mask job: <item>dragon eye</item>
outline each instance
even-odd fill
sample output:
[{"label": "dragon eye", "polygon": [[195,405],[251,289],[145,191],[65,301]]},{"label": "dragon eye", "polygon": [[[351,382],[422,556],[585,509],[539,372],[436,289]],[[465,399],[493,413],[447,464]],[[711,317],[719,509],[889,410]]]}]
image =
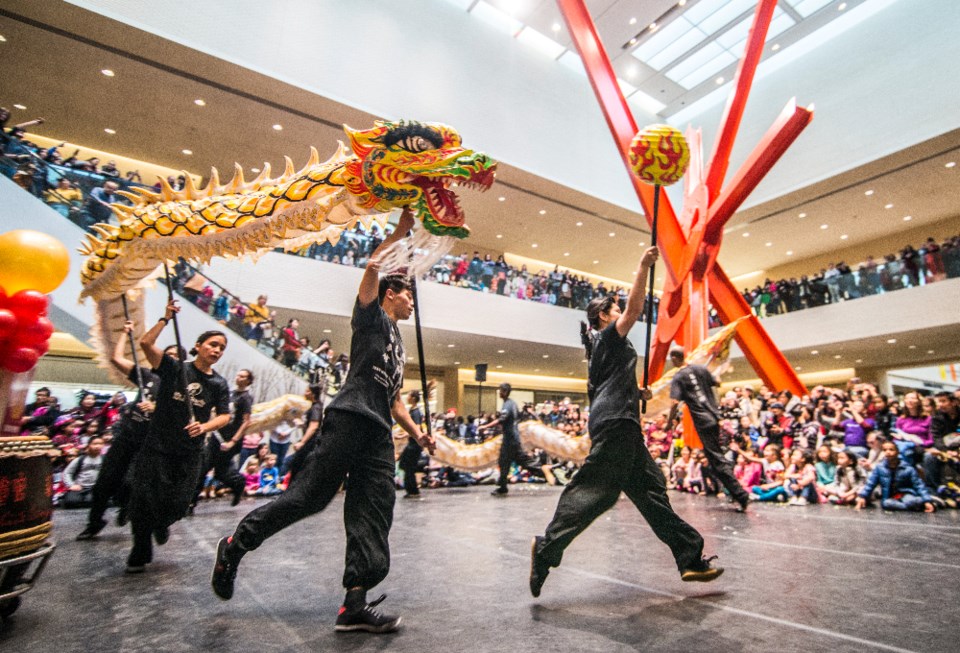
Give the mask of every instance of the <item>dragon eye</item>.
[{"label": "dragon eye", "polygon": [[403,139],[402,144],[403,148],[411,152],[420,152],[431,149],[433,148],[433,144],[422,136],[409,136]]}]

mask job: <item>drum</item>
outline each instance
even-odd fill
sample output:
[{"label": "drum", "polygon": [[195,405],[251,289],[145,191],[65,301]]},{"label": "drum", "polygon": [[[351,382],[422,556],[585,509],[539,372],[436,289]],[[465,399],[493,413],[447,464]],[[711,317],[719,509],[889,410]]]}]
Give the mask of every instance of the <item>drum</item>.
[{"label": "drum", "polygon": [[0,437],[0,560],[34,551],[40,548],[49,537],[52,530],[52,462],[58,451],[52,447],[48,438],[40,436],[20,436],[16,437]]}]

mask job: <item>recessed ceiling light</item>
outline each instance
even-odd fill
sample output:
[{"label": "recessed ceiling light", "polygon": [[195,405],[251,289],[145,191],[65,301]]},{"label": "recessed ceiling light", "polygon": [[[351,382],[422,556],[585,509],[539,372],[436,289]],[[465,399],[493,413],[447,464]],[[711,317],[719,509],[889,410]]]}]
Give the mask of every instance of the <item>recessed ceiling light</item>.
[{"label": "recessed ceiling light", "polygon": [[849,238],[850,237],[846,234],[844,234],[840,236],[840,237],[841,240],[845,240]]},{"label": "recessed ceiling light", "polygon": [[658,23],[654,22],[649,25],[649,29],[654,32],[657,28],[657,24]]},{"label": "recessed ceiling light", "polygon": [[6,42],[7,40],[5,36],[1,35],[0,36],[0,42]]},{"label": "recessed ceiling light", "polygon": [[857,363],[861,363],[864,361],[861,359],[856,359],[855,362]]},{"label": "recessed ceiling light", "polygon": [[818,355],[819,353],[819,351],[817,350],[811,350],[811,355]]},{"label": "recessed ceiling light", "polygon": [[871,190],[864,191],[866,196],[871,196],[874,194],[874,190],[871,189]]},{"label": "recessed ceiling light", "polygon": [[188,149],[183,149],[182,152],[185,155],[191,155],[193,154],[192,150]]},{"label": "recessed ceiling light", "polygon": [[807,214],[804,212],[803,212],[798,215],[799,218],[803,218],[807,217]]},{"label": "recessed ceiling light", "polygon": [[833,359],[841,359],[842,357],[842,355],[837,354],[839,355],[834,355]]},{"label": "recessed ceiling light", "polygon": [[885,209],[890,209],[894,207],[894,204],[890,203],[889,203],[884,206]]},{"label": "recessed ceiling light", "polygon": [[194,99],[194,104],[201,107],[206,105],[206,102],[202,99],[196,99],[195,101]]},{"label": "recessed ceiling light", "polygon": [[540,368],[536,368],[535,367],[534,372],[539,372],[540,370]]},{"label": "recessed ceiling light", "polygon": [[599,264],[599,260],[595,260],[594,259],[593,264]]},{"label": "recessed ceiling light", "polygon": [[540,215],[544,215],[546,214],[546,210],[541,209],[540,211],[539,209],[539,213]]},{"label": "recessed ceiling light", "polygon": [[772,242],[768,242],[764,244],[766,247],[770,247],[774,244]]},{"label": "recessed ceiling light", "polygon": [[908,348],[912,350],[917,348],[916,345],[909,345]]},{"label": "recessed ceiling light", "polygon": [[889,344],[894,344],[898,341],[894,338],[890,338],[892,339],[888,339],[887,342]]},{"label": "recessed ceiling light", "polygon": [[912,220],[912,216],[910,215],[908,215],[903,217],[903,221],[910,221]]},{"label": "recessed ceiling light", "polygon": [[607,235],[610,237],[615,237],[615,232],[611,232]]},{"label": "recessed ceiling light", "polygon": [[796,366],[795,369],[797,371],[801,371],[803,368],[800,366]]},{"label": "recessed ceiling light", "polygon": [[258,173],[262,170],[259,168],[254,168],[256,167],[249,169],[252,171],[250,172]]},{"label": "recessed ceiling light", "polygon": [[933,354],[934,352],[934,350],[930,349],[932,350],[927,350],[926,354]]},{"label": "recessed ceiling light", "polygon": [[536,243],[534,243],[530,246],[533,248],[537,248],[538,246],[538,244]]},{"label": "recessed ceiling light", "polygon": [[839,5],[838,8],[839,11],[843,11],[846,9],[847,5],[845,2]]},{"label": "recessed ceiling light", "polygon": [[634,45],[637,43],[637,39],[635,38],[631,38],[629,42],[629,45]]},{"label": "recessed ceiling light", "polygon": [[774,51],[776,51],[780,49],[780,44],[774,44],[771,49]]},{"label": "recessed ceiling light", "polygon": [[635,25],[637,21],[638,20],[634,17],[631,17],[628,22],[630,26],[631,25]]},{"label": "recessed ceiling light", "polygon": [[547,354],[545,354],[542,356],[544,359],[549,358],[549,355]]},{"label": "recessed ceiling light", "polygon": [[501,353],[505,353],[505,350],[498,350],[498,353],[503,354]]},{"label": "recessed ceiling light", "polygon": [[821,230],[824,230],[828,228],[828,225],[826,224],[821,224],[820,227]]},{"label": "recessed ceiling light", "polygon": [[497,364],[496,369],[502,369],[503,366],[502,365],[498,365]]},{"label": "recessed ceiling light", "polygon": [[21,104],[14,104],[13,107],[19,110],[26,110],[27,107]]},{"label": "recessed ceiling light", "polygon": [[109,77],[113,77],[115,76],[115,72],[113,70],[107,69],[102,69],[100,72],[105,76]]},{"label": "recessed ceiling light", "polygon": [[552,26],[552,30],[555,32],[559,32],[561,30],[561,26],[560,24],[555,22]]},{"label": "recessed ceiling light", "polygon": [[640,243],[639,241],[639,246],[643,247],[645,244],[645,242],[641,241]]},{"label": "recessed ceiling light", "polygon": [[271,127],[275,130],[279,131],[283,129],[282,125],[280,124],[275,124]]},{"label": "recessed ceiling light", "polygon": [[952,161],[945,164],[946,169],[947,168],[952,168],[956,166],[956,162]]},{"label": "recessed ceiling light", "polygon": [[718,77],[715,81],[717,85],[723,84],[724,80],[725,79],[721,76],[722,77]]},{"label": "recessed ceiling light", "polygon": [[793,251],[792,250],[788,250],[786,253],[787,256],[791,256],[793,255]]},{"label": "recessed ceiling light", "polygon": [[750,233],[748,232],[744,232],[742,235],[742,237],[749,237],[750,235]]},{"label": "recessed ceiling light", "polygon": [[583,222],[579,221],[577,223],[576,221],[576,226],[579,227],[583,225]]},{"label": "recessed ceiling light", "polygon": [[497,233],[496,238],[501,239],[502,239],[503,235],[502,234],[498,234]]},{"label": "recessed ceiling light", "polygon": [[455,344],[447,344],[448,348],[454,348],[455,346]]},{"label": "recessed ceiling light", "polygon": [[588,361],[588,359],[582,359],[581,362],[583,363],[587,363]]},{"label": "recessed ceiling light", "polygon": [[460,363],[460,361],[454,361],[453,365],[459,365]]},{"label": "recessed ceiling light", "polygon": [[333,331],[330,329],[323,329],[323,333],[330,333]]},{"label": "recessed ceiling light", "polygon": [[497,199],[501,202],[505,201],[507,197],[501,196]]},{"label": "recessed ceiling light", "polygon": [[686,0],[679,0],[678,2],[678,6],[682,7],[685,6],[686,2]]},{"label": "recessed ceiling light", "polygon": [[568,373],[568,375],[572,375],[575,373],[572,371]]},{"label": "recessed ceiling light", "polygon": [[105,128],[104,131],[105,133],[113,135],[117,132],[114,129],[110,128]]},{"label": "recessed ceiling light", "polygon": [[569,258],[570,254],[569,252],[566,252],[562,255]]}]

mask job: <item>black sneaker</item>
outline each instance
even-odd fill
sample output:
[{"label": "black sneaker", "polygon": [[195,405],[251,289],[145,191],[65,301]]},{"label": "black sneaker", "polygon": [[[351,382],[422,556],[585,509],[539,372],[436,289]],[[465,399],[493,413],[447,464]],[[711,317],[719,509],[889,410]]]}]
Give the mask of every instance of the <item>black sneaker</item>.
[{"label": "black sneaker", "polygon": [[508,489],[505,487],[498,487],[497,489],[491,492],[491,495],[496,496],[506,496],[508,493]]},{"label": "black sneaker", "polygon": [[687,582],[709,582],[716,579],[724,572],[724,568],[711,566],[711,562],[718,557],[716,555],[709,558],[703,558],[698,562],[685,569],[681,573],[681,580]]},{"label": "black sneaker", "polygon": [[162,526],[154,530],[153,534],[154,540],[158,546],[162,546],[168,542],[170,534],[168,526]]},{"label": "black sneaker", "polygon": [[106,521],[101,519],[95,524],[89,524],[82,532],[77,535],[75,539],[79,541],[89,540],[95,538],[103,529],[107,525]]},{"label": "black sneaker", "polygon": [[243,497],[243,491],[242,489],[239,491],[234,490],[231,501],[231,507],[236,507],[241,501]]},{"label": "black sneaker", "polygon": [[535,598],[540,596],[541,589],[549,572],[549,566],[538,560],[537,551],[540,543],[544,538],[537,536],[531,541],[531,558],[529,582],[530,590],[532,594]]},{"label": "black sneaker", "polygon": [[123,528],[128,524],[129,520],[129,514],[128,509],[126,505],[122,505],[118,510],[116,517],[116,526]]},{"label": "black sneaker", "polygon": [[738,504],[735,510],[739,513],[746,513],[750,500],[749,496],[741,500],[735,500],[734,503]]},{"label": "black sneaker", "polygon": [[222,600],[230,600],[234,592],[234,585],[238,569],[238,561],[233,561],[228,554],[228,549],[230,542],[230,537],[224,537],[218,542],[215,563],[211,578],[211,585],[215,594]]},{"label": "black sneaker", "polygon": [[349,612],[345,605],[340,607],[334,631],[343,632],[364,631],[374,633],[387,633],[397,631],[402,618],[398,616],[385,615],[374,609],[379,604],[386,599],[386,594],[356,610]]},{"label": "black sneaker", "polygon": [[145,572],[146,568],[144,564],[132,564],[128,563],[125,569],[125,574],[140,574]]}]

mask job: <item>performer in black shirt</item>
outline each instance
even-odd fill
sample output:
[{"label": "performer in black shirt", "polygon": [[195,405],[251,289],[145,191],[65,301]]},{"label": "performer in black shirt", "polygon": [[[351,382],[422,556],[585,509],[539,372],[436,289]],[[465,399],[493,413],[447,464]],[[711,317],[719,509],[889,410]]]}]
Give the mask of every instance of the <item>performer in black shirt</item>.
[{"label": "performer in black shirt", "polygon": [[[159,377],[149,368],[140,365],[139,373],[145,386],[134,401],[126,405],[120,418],[112,428],[112,442],[106,454],[96,482],[92,490],[92,502],[86,528],[76,536],[77,541],[93,539],[108,523],[103,519],[110,500],[115,499],[118,506],[117,526],[126,526],[130,488],[127,475],[148,431],[150,416],[153,411],[156,392],[159,386]],[[138,382],[138,372],[133,361],[125,358],[125,349],[129,336],[118,340],[110,361],[114,368],[126,376],[135,386]],[[164,350],[164,354],[180,361],[177,345],[171,345]],[[124,325],[125,334],[133,333],[134,324],[128,320]]]},{"label": "performer in black shirt", "polygon": [[213,469],[215,480],[232,490],[232,506],[238,505],[244,494],[245,480],[233,464],[234,457],[238,455],[242,447],[242,440],[251,418],[253,399],[249,389],[254,380],[254,374],[249,369],[240,369],[235,378],[236,389],[231,392],[230,401],[231,420],[226,426],[207,436],[204,448],[203,462],[195,494],[190,507],[190,515],[198,500],[207,474]]},{"label": "performer in black shirt", "polygon": [[232,597],[238,565],[244,554],[259,547],[269,536],[327,507],[349,473],[344,509],[346,536],[346,565],[343,580],[347,595],[336,621],[336,631],[390,632],[398,628],[400,618],[381,614],[374,608],[385,596],[368,604],[365,593],[386,578],[390,563],[388,539],[396,497],[394,451],[391,417],[431,452],[436,443],[413,422],[398,392],[402,386],[405,357],[397,321],[407,319],[414,310],[410,282],[402,276],[388,276],[378,281],[379,259],[385,249],[401,238],[413,225],[412,211],[405,209],[395,232],[385,240],[371,258],[364,273],[352,317],[351,366],[343,386],[326,409],[318,443],[311,449],[300,472],[294,475],[288,488],[278,499],[249,513],[239,524],[234,535],[220,540],[211,582],[215,593],[225,601]]},{"label": "performer in black shirt", "polygon": [[501,424],[502,438],[498,461],[499,473],[498,488],[490,493],[495,496],[504,496],[508,494],[508,488],[509,474],[512,463],[516,461],[519,466],[540,477],[544,476],[541,465],[522,450],[518,426],[519,418],[519,410],[515,402],[509,397],[513,387],[508,383],[501,383],[499,387],[499,395],[503,402],[497,419],[483,425],[483,429],[488,429]]},{"label": "performer in black shirt", "polygon": [[[171,301],[167,306],[164,318],[142,336],[140,343],[148,361],[160,378],[160,386],[156,396],[156,408],[150,420],[148,434],[137,460],[130,511],[134,541],[127,565],[127,573],[141,573],[152,558],[152,535],[160,546],[169,538],[168,528],[186,514],[193,496],[202,461],[203,435],[226,426],[230,421],[228,383],[211,368],[220,359],[227,343],[226,337],[221,331],[208,331],[199,336],[191,353],[196,358],[186,363],[183,375],[180,362],[162,352],[155,343],[163,329],[179,309],[176,301]],[[193,407],[193,421],[187,403],[188,399]]]},{"label": "performer in black shirt", "polygon": [[685,365],[685,355],[682,349],[672,349],[669,355],[672,363],[679,369],[672,380],[670,393],[672,405],[666,428],[672,429],[677,414],[680,401],[686,405],[713,473],[738,505],[737,512],[746,511],[750,496],[733,474],[732,465],[723,455],[720,442],[720,410],[713,388],[719,385],[718,379],[705,367],[700,365]]},{"label": "performer in black shirt", "polygon": [[303,435],[299,441],[293,444],[293,454],[289,456],[283,461],[278,461],[281,477],[285,476],[288,470],[291,475],[291,479],[300,471],[308,455],[319,440],[316,436],[322,423],[323,417],[323,384],[312,384],[305,390],[304,397],[312,403],[304,417],[306,425]]},{"label": "performer in black shirt", "polygon": [[638,389],[636,371],[637,353],[626,336],[642,313],[648,270],[657,259],[658,250],[652,246],[644,253],[622,314],[614,295],[591,300],[587,310],[589,326],[582,324],[581,332],[588,359],[588,394],[591,404],[589,423],[591,450],[584,464],[561,494],[555,514],[544,535],[533,538],[531,550],[530,588],[534,598],[538,596],[551,567],[559,566],[565,548],[595,519],[615,504],[622,491],[634,503],[660,540],[670,547],[684,581],[711,581],[723,572],[702,557],[703,541],[701,535],[674,512],[667,497],[664,477],[645,447],[640,422],[639,399],[652,397],[648,388]]},{"label": "performer in black shirt", "polygon": [[[404,481],[405,497],[418,497],[420,493],[416,477],[423,448],[416,438],[410,437],[398,460],[399,467],[404,473]],[[420,390],[413,390],[408,393],[409,413],[413,422],[419,426],[423,424],[424,418],[423,413],[418,406],[421,398]]]}]

